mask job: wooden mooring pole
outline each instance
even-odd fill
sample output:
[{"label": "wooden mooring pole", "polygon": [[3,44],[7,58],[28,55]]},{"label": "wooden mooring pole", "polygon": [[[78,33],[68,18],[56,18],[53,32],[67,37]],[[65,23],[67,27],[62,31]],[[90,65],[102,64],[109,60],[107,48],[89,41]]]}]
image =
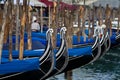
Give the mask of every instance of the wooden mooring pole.
[{"label": "wooden mooring pole", "polygon": [[23,0],[23,15],[21,20],[21,24],[20,37],[20,46],[19,55],[19,59],[22,60],[23,58],[24,45],[24,32],[26,21],[26,10],[27,0]]},{"label": "wooden mooring pole", "polygon": [[41,30],[41,34],[43,31],[43,9],[41,5],[40,10],[40,22]]},{"label": "wooden mooring pole", "polygon": [[16,39],[15,50],[18,50],[19,44],[18,38],[19,36],[19,29],[20,25],[18,24],[20,24],[19,17],[20,16],[19,13],[19,4],[20,0],[16,0],[17,5],[16,8],[16,14],[17,12],[16,17]]},{"label": "wooden mooring pole", "polygon": [[[67,26],[67,42],[68,48],[72,48],[72,35],[73,31],[72,33],[72,27],[71,22],[72,24],[72,20],[71,17],[72,19],[71,13],[72,12],[68,10],[64,10],[67,11],[65,13],[65,17],[64,15],[65,19],[65,23],[64,21],[66,28]],[[70,80],[72,80],[72,70],[65,72],[65,79]]]},{"label": "wooden mooring pole", "polygon": [[56,19],[57,13],[56,15],[57,11],[57,4],[54,0],[53,3],[53,7],[52,20],[52,26],[54,33],[52,37],[52,40],[53,48],[56,48],[56,36],[57,32]]},{"label": "wooden mooring pole", "polygon": [[120,29],[120,4],[119,7],[117,11],[119,13],[117,14],[118,20],[117,31],[117,35],[119,33]]},{"label": "wooden mooring pole", "polygon": [[[112,29],[111,16],[111,7],[110,9],[109,4],[107,4],[106,6],[105,13],[105,17],[106,15],[105,19],[105,23],[107,28],[106,30],[108,30],[109,27],[110,31],[110,36],[112,36]],[[105,32],[106,32],[106,31],[105,30]]]},{"label": "wooden mooring pole", "polygon": [[[11,23],[9,22],[8,28],[9,27],[10,27],[9,30],[9,60],[12,61],[12,49],[13,48],[12,44],[13,46],[12,41],[13,43],[12,39],[13,25],[15,15],[12,13],[15,11],[11,11],[14,9],[13,5],[14,1],[12,0],[8,0],[8,11],[9,15],[8,13],[9,20],[8,21],[11,21]],[[14,15],[14,16],[13,17],[13,15]]]},{"label": "wooden mooring pole", "polygon": [[68,80],[72,80],[72,70],[65,72],[65,79]]},{"label": "wooden mooring pole", "polygon": [[4,11],[3,18],[3,22],[1,31],[0,38],[0,62],[1,64],[2,53],[3,43],[4,33],[6,21],[7,10],[8,6],[7,1],[4,6]]},{"label": "wooden mooring pole", "polygon": [[27,20],[26,18],[27,22],[26,20],[27,32],[28,33],[27,37],[28,35],[27,46],[28,44],[27,49],[30,50],[32,49],[32,45],[31,32],[31,22],[32,24],[31,20],[32,21],[31,14],[30,10],[31,12],[30,1],[31,0],[28,0],[27,5],[27,12],[26,10]]}]

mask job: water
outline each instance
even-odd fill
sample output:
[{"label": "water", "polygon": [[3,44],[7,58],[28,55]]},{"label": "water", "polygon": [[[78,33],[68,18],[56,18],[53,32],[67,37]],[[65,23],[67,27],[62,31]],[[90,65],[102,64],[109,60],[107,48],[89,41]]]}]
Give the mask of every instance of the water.
[{"label": "water", "polygon": [[[120,80],[120,47],[119,49],[120,45],[119,47],[111,49],[104,55],[106,56],[104,56],[92,64],[86,65],[82,67],[78,68],[74,70],[73,69],[73,73],[72,80]],[[56,78],[51,78],[47,80],[65,80],[64,77],[64,73],[56,76],[54,77]]]}]

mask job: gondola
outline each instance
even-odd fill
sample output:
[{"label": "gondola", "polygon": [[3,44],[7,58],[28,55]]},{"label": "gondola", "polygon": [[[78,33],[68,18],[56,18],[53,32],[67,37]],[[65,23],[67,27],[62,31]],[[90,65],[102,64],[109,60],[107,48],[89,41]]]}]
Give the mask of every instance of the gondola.
[{"label": "gondola", "polygon": [[[51,38],[52,31],[50,28],[47,32],[47,45],[43,55],[40,57],[33,57],[25,58],[22,60],[18,60],[17,58],[14,62],[14,60],[10,62],[10,61],[5,62],[7,61],[5,60],[0,64],[1,66],[1,70],[0,72],[4,72],[5,73],[1,73],[0,78],[2,80],[39,80],[41,77],[49,73],[54,69],[55,63],[55,59],[52,47]],[[32,66],[27,65],[28,63],[33,65],[30,65]],[[5,68],[2,67],[6,66],[5,67]],[[11,65],[8,64],[13,64]],[[36,76],[38,77],[35,77]],[[39,76],[39,79],[38,78]]]},{"label": "gondola", "polygon": [[99,57],[100,58],[105,55],[106,52],[110,49],[111,43],[110,37],[107,31],[106,34],[107,35],[103,35],[100,42],[101,48],[101,50],[102,48],[101,53]]},{"label": "gondola", "polygon": [[109,48],[113,48],[116,47],[120,45],[120,35],[119,31],[117,35],[116,32],[118,31],[114,29],[112,29],[112,36],[110,37],[111,41],[111,47]]},{"label": "gondola", "polygon": [[[45,45],[41,43],[47,43],[47,40],[45,40],[45,42],[42,41],[44,40],[36,37],[32,37],[31,39],[32,49],[30,50],[41,49],[45,49],[46,45]],[[16,36],[13,35],[12,38],[12,51],[15,51],[16,41]],[[27,44],[28,38],[29,37],[24,37],[24,50],[29,50],[27,49],[28,47],[28,42]],[[9,38],[8,38],[6,43],[3,44],[3,50],[8,50],[9,48]],[[18,37],[18,40],[17,38],[18,41],[18,45],[20,42],[20,37]],[[19,45],[18,46],[19,48]]]},{"label": "gondola", "polygon": [[120,34],[116,36],[116,41],[120,43]]},{"label": "gondola", "polygon": [[[108,33],[109,32],[103,32],[106,30],[104,30],[106,27],[104,24],[102,25],[98,28],[98,32],[99,32],[98,34],[100,35],[98,35],[100,39],[99,42],[100,40],[101,51],[100,55],[98,57],[100,58],[110,49],[111,43],[110,37]],[[99,30],[100,30],[101,31],[99,31]]]},{"label": "gondola", "polygon": [[[116,26],[112,26],[112,35],[111,36],[109,35],[111,43],[110,48],[113,48],[119,46],[120,42],[120,31],[117,32],[117,27]],[[110,29],[108,29],[108,35],[110,33]],[[116,22],[115,25],[117,25]]]}]

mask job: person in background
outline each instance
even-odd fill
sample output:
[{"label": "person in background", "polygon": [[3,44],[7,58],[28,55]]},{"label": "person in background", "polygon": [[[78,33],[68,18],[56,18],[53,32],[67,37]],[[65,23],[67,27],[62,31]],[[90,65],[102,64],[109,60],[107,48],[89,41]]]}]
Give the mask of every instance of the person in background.
[{"label": "person in background", "polygon": [[33,21],[37,20],[37,15],[35,14],[33,14],[32,18],[32,22],[35,22]]},{"label": "person in background", "polygon": [[31,25],[31,30],[34,32],[39,32],[40,30],[40,26],[38,22],[37,23],[37,19],[34,19],[34,20]]}]

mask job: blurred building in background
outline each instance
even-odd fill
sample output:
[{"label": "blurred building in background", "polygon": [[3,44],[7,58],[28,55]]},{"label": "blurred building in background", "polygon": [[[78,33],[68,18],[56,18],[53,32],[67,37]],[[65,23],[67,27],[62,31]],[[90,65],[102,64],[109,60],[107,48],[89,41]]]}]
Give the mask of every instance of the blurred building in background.
[{"label": "blurred building in background", "polygon": [[61,0],[63,1],[70,4],[83,5],[87,5],[92,6],[94,3],[95,6],[99,6],[99,4],[100,4],[105,7],[106,5],[107,4],[108,4],[112,7],[119,7],[120,3],[120,0]]}]

